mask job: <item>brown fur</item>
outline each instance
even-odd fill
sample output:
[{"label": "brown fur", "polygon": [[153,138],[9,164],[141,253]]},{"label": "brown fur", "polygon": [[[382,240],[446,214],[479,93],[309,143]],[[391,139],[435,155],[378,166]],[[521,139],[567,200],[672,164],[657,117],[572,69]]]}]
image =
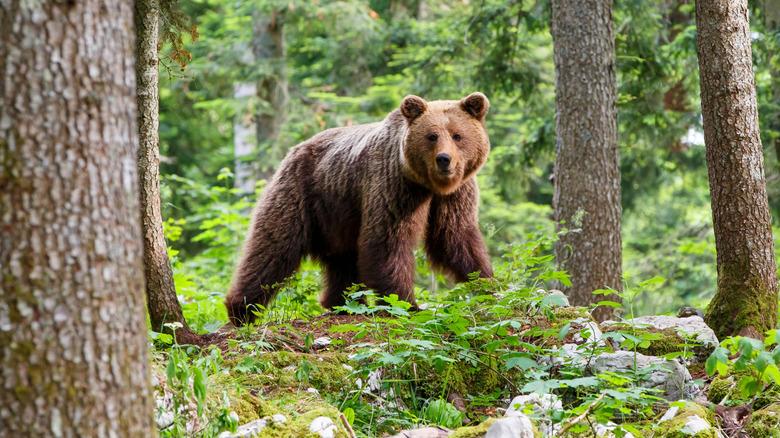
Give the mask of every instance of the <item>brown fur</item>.
[{"label": "brown fur", "polygon": [[[468,274],[479,271],[481,277],[492,277],[493,273],[477,222],[478,190],[475,175],[484,163],[490,148],[484,120],[489,104],[484,95],[475,93],[459,101],[425,101],[417,96],[406,96],[398,110],[391,112],[382,122],[327,130],[291,149],[255,207],[251,226],[226,304],[230,318],[237,326],[254,319],[246,306],[259,305],[266,306],[275,295],[279,284],[296,271],[303,256],[309,255],[319,260],[325,270],[327,286],[321,297],[321,304],[328,309],[345,304],[344,291],[353,284],[363,283],[383,297],[393,294],[414,305],[413,287],[415,268],[413,250],[423,237],[430,262],[459,281],[466,281]],[[451,158],[450,168],[442,171],[435,158],[444,152]],[[432,133],[439,137],[432,142]]]}]

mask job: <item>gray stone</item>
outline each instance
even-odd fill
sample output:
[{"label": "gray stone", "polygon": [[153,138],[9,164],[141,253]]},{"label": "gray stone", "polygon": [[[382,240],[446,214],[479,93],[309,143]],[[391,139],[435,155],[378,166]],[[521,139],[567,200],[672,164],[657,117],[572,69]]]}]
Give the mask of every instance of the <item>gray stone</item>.
[{"label": "gray stone", "polygon": [[[647,379],[637,383],[642,387],[662,390],[661,397],[671,401],[683,399],[683,389],[692,379],[688,370],[675,360],[669,360],[652,356],[647,356],[636,353],[636,368],[640,370],[655,365],[661,365],[666,368],[657,368],[646,375]],[[634,367],[634,353],[627,351],[619,351],[614,353],[605,353],[595,357],[589,368],[594,375],[608,371],[624,373],[631,373]]]},{"label": "gray stone", "polygon": [[219,436],[219,438],[251,438],[259,435],[262,430],[267,424],[267,420],[263,419],[258,419],[250,422],[246,424],[239,426],[236,433],[232,434],[228,431],[222,432]]},{"label": "gray stone", "polygon": [[311,345],[312,349],[316,350],[320,350],[323,349],[331,344],[331,339],[328,337],[319,337],[313,341]]},{"label": "gray stone", "polygon": [[[611,438],[615,438],[614,430],[617,426],[615,423],[609,422],[605,424],[597,423],[594,428],[597,437]],[[630,432],[626,432],[623,438],[635,438]]]},{"label": "gray stone", "polygon": [[562,403],[555,394],[548,394],[540,395],[532,392],[531,394],[518,396],[511,401],[506,411],[506,416],[524,415],[522,412],[525,406],[531,405],[535,414],[539,415],[540,418],[537,424],[543,436],[555,436],[561,428],[560,424],[553,423],[548,412],[558,410],[562,410]]},{"label": "gray stone", "polygon": [[287,422],[287,420],[285,416],[281,414],[275,414],[271,417],[274,422],[282,424]]},{"label": "gray stone", "polygon": [[677,315],[678,318],[683,318],[691,316],[695,316],[704,317],[704,312],[701,310],[691,306],[683,306],[678,310]]},{"label": "gray stone", "polygon": [[669,408],[659,420],[659,422],[663,422],[664,421],[669,420],[675,417],[679,411],[679,407],[678,406],[674,406],[670,408]]},{"label": "gray stone", "polygon": [[518,412],[514,414],[514,415],[502,418],[493,423],[487,432],[484,438],[534,438],[534,429],[530,419],[526,416]]},{"label": "gray stone", "polygon": [[309,432],[315,433],[319,434],[322,438],[333,438],[337,435],[338,430],[332,419],[328,417],[322,416],[314,419],[310,425]]},{"label": "gray stone", "polygon": [[[691,338],[701,346],[697,352],[697,356],[701,361],[706,360],[709,354],[720,344],[713,330],[709,328],[700,316],[692,316],[681,318],[663,315],[655,315],[653,316],[645,316],[623,321],[623,323],[634,324],[640,328],[653,328],[662,330],[669,328],[673,328],[680,334],[681,338]],[[616,324],[616,321],[604,321],[601,326],[606,326]]]}]

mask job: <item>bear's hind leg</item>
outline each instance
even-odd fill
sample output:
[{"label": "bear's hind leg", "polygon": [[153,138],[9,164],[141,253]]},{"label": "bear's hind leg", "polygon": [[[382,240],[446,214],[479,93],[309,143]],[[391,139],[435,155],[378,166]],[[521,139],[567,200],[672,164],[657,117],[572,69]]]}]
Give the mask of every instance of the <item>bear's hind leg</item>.
[{"label": "bear's hind leg", "polygon": [[244,244],[243,252],[235,273],[233,283],[225,302],[231,322],[237,326],[252,322],[255,318],[253,311],[259,306],[267,306],[276,294],[280,284],[297,270],[309,244],[309,226],[306,213],[300,196],[294,188],[271,186],[263,196],[262,200],[255,209],[250,231]]},{"label": "bear's hind leg", "polygon": [[321,296],[320,302],[323,307],[330,310],[337,306],[343,306],[346,302],[345,291],[354,284],[358,282],[357,255],[352,253],[342,255],[322,257],[321,262],[325,271],[326,281],[326,287]]}]

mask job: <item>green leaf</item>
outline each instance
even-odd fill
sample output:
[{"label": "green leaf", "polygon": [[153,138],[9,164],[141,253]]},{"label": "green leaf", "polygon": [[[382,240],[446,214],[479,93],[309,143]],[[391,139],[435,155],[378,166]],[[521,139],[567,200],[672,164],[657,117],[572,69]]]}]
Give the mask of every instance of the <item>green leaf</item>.
[{"label": "green leaf", "polygon": [[451,428],[454,429],[461,426],[464,414],[459,411],[450,403],[441,399],[437,399],[429,404],[424,413],[423,418],[431,422],[447,428]]},{"label": "green leaf", "polygon": [[571,327],[571,323],[566,323],[566,324],[562,326],[558,333],[558,338],[559,340],[563,340],[563,339],[569,331]]},{"label": "green leaf", "polygon": [[724,365],[728,363],[728,349],[721,347],[717,347],[709,357],[705,363],[705,369],[706,373],[710,376],[714,375],[716,370],[720,371],[719,365]]},{"label": "green leaf", "polygon": [[422,349],[426,349],[429,350],[438,347],[438,345],[430,341],[413,339],[409,339],[407,340],[403,340],[399,341],[399,343]]},{"label": "green leaf", "polygon": [[350,425],[354,424],[355,417],[355,413],[354,410],[350,407],[346,407],[342,412]]},{"label": "green leaf", "polygon": [[538,368],[539,366],[537,362],[527,357],[519,356],[511,357],[506,360],[505,369],[509,370],[513,368],[519,368],[523,370],[532,369]]},{"label": "green leaf", "polygon": [[378,362],[383,365],[390,365],[388,364],[397,365],[403,363],[403,358],[384,352],[378,353]]},{"label": "green leaf", "polygon": [[598,377],[592,376],[594,377],[584,377],[567,380],[560,382],[567,387],[573,388],[577,388],[585,386],[588,387],[592,387],[596,388],[600,385],[600,381]]},{"label": "green leaf", "polygon": [[667,281],[665,278],[659,277],[655,277],[648,280],[643,281],[638,283],[638,287],[643,288],[655,284],[661,284]]},{"label": "green leaf", "polygon": [[756,358],[754,363],[756,368],[760,373],[764,373],[769,365],[774,365],[774,360],[772,356],[769,352],[763,351],[762,350]]},{"label": "green leaf", "polygon": [[561,385],[558,380],[552,379],[550,380],[539,380],[530,382],[523,386],[521,392],[527,393],[531,392],[536,393],[542,395],[548,393],[553,389],[557,389],[561,387]]}]

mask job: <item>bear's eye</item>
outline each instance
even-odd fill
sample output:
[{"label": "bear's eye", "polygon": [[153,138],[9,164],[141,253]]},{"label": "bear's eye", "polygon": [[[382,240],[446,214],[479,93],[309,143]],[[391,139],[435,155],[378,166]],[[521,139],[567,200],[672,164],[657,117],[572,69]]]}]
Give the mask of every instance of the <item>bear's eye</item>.
[{"label": "bear's eye", "polygon": [[452,137],[454,141],[459,141],[461,140],[461,136],[458,134],[454,134]]},{"label": "bear's eye", "polygon": [[435,134],[431,134],[427,137],[429,141],[434,142],[438,139],[438,136]]}]

